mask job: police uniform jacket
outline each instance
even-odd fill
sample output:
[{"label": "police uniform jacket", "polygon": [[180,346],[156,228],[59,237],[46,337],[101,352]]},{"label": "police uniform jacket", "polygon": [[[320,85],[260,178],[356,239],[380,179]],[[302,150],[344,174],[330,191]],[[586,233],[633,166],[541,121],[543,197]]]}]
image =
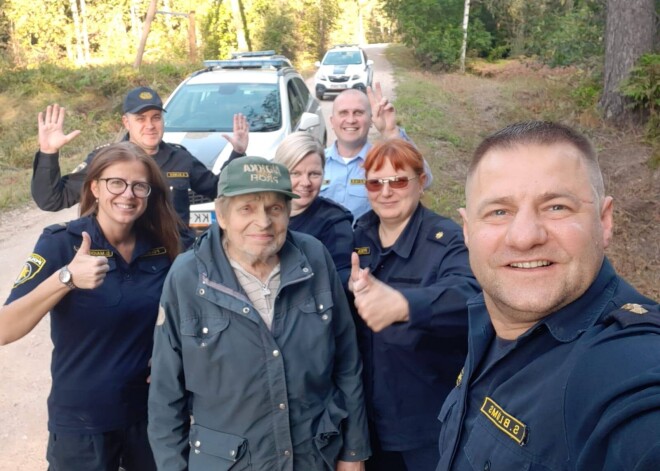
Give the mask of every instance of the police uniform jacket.
[{"label": "police uniform jacket", "polygon": [[[155,335],[149,403],[149,438],[160,471],[191,470],[333,470],[337,459],[349,461],[365,460],[370,453],[361,379],[361,367],[354,326],[341,283],[329,255],[320,242],[305,233],[289,232],[280,253],[281,283],[275,302],[272,329],[268,329],[238,282],[222,247],[220,228],[215,224],[195,242],[194,249],[178,256],[165,284]],[[194,419],[189,426],[189,408]]]},{"label": "police uniform jacket", "polygon": [[94,289],[73,289],[51,310],[50,316],[53,347],[51,366],[52,386],[48,401],[48,430],[55,433],[95,434],[124,428],[147,418],[148,365],[153,343],[153,332],[158,310],[158,302],[167,271],[171,263],[164,249],[138,235],[132,260],[126,263],[105,238],[93,216],[87,216],[63,225],[50,226],[44,230],[10,294],[7,303],[24,296],[52,274],[71,261],[81,243],[83,230],[91,235],[91,255],[106,256],[110,267],[102,284]]},{"label": "police uniform jacket", "polygon": [[660,469],[660,315],[658,304],[642,296],[616,274],[606,259],[595,281],[580,298],[544,319],[488,360],[484,360],[495,335],[482,295],[469,302],[470,324],[469,352],[464,370],[442,408],[439,418],[443,424],[439,440],[441,457],[437,470],[505,469],[510,470],[625,470],[648,471]]},{"label": "police uniform jacket", "polygon": [[[157,153],[153,156],[170,186],[174,208],[187,227],[190,218],[188,189],[192,189],[196,193],[211,199],[216,198],[218,177],[209,170],[183,147],[179,145],[166,143],[161,141]],[[91,152],[82,164],[69,175],[61,176],[58,153],[52,154],[36,153],[33,165],[33,175],[31,183],[31,190],[33,198],[40,209],[47,211],[56,211],[73,206],[79,201],[83,183],[86,176],[87,167],[104,145]]]},{"label": "police uniform jacket", "polygon": [[346,288],[351,269],[351,256],[354,247],[352,222],[353,224],[353,217],[350,211],[335,202],[319,196],[312,203],[304,212],[290,218],[289,229],[309,234],[320,240],[329,251],[343,284]]},{"label": "police uniform jacket", "polygon": [[444,399],[454,385],[456,376],[463,365],[467,349],[467,315],[466,300],[479,292],[479,287],[471,272],[461,229],[456,223],[429,210],[419,204],[403,232],[393,246],[385,249],[381,247],[378,232],[379,218],[372,210],[356,222],[354,237],[361,267],[369,267],[373,276],[400,292],[409,303],[409,321],[394,324],[377,333],[372,332],[360,319],[358,323],[358,334],[364,363],[365,388],[369,415],[383,449],[391,451],[404,451],[436,445],[440,426],[436,418]]}]

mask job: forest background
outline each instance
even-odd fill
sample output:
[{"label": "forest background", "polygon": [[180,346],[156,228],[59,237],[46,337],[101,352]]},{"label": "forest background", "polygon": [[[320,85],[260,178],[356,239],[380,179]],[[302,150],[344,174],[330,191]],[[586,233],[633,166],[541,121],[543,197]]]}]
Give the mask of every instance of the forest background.
[{"label": "forest background", "polygon": [[463,203],[462,188],[465,164],[473,147],[488,133],[518,119],[552,119],[574,125],[593,139],[600,153],[609,186],[623,204],[618,208],[619,244],[611,256],[618,260],[617,268],[649,294],[660,298],[660,245],[655,229],[659,224],[660,108],[659,0],[145,0],[0,0],[0,211],[19,208],[30,203],[29,182],[36,143],[36,114],[54,101],[68,107],[67,128],[84,130],[82,135],[66,147],[61,160],[64,172],[73,169],[93,147],[111,141],[121,130],[119,118],[122,98],[127,90],[140,84],[156,88],[165,98],[188,73],[201,68],[201,59],[227,58],[234,51],[273,49],[289,57],[303,73],[309,76],[327,48],[340,43],[397,43],[388,52],[396,70],[398,115],[441,177],[426,202],[434,209],[457,219],[455,209]]}]

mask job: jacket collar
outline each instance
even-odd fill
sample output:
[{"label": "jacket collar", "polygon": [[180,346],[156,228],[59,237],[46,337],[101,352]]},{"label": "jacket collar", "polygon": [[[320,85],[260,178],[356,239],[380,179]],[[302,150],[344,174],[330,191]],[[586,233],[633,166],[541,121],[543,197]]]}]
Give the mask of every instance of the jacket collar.
[{"label": "jacket collar", "polygon": [[[415,245],[415,242],[419,234],[423,220],[424,206],[419,203],[410,218],[406,226],[390,250],[395,252],[398,256],[404,259],[408,259],[411,255]],[[356,225],[361,228],[376,247],[381,247],[378,231],[380,220],[374,211],[371,210],[363,216],[357,221]]]}]

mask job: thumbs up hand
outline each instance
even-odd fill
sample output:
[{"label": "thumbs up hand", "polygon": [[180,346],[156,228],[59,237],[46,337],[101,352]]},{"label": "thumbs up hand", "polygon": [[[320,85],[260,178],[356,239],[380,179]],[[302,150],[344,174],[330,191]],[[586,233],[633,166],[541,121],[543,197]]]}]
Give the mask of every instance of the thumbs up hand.
[{"label": "thumbs up hand", "polygon": [[92,289],[96,288],[102,284],[109,269],[108,259],[103,256],[94,256],[90,255],[91,239],[87,232],[82,232],[83,241],[81,245],[73,259],[68,266],[71,273],[73,282],[77,288],[86,289]]},{"label": "thumbs up hand", "polygon": [[407,299],[397,290],[382,282],[369,273],[368,269],[360,269],[359,264],[359,256],[353,252],[351,276],[349,280],[349,288],[355,295],[354,305],[359,315],[374,332],[378,332],[397,322],[405,322],[409,320],[409,305]]}]

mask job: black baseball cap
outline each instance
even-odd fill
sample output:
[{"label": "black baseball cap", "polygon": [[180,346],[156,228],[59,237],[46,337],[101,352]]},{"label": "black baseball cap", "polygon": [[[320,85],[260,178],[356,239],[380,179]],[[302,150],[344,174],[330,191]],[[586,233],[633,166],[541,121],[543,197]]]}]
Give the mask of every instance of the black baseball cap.
[{"label": "black baseball cap", "polygon": [[123,105],[123,113],[128,113],[135,114],[150,109],[156,109],[164,111],[162,101],[157,92],[150,88],[146,87],[139,87],[130,91],[126,96]]}]

